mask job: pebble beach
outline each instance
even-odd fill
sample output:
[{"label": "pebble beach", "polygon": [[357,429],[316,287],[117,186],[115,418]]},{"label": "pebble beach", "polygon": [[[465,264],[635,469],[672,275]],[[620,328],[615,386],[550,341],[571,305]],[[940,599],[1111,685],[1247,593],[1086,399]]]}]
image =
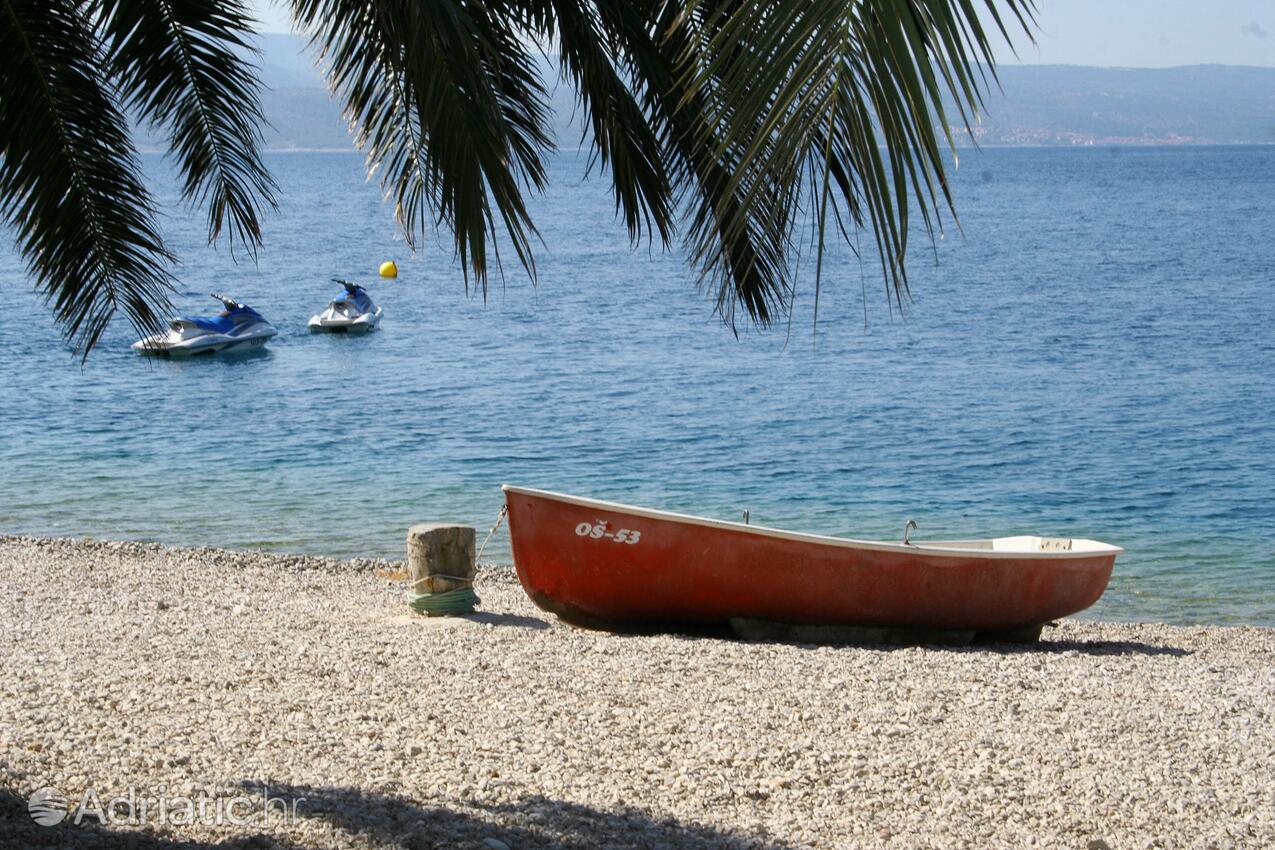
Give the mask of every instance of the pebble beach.
[{"label": "pebble beach", "polygon": [[[0,536],[0,848],[399,848],[690,850],[694,848],[1267,848],[1275,846],[1275,629],[1062,621],[1034,645],[986,647],[825,647],[672,635],[624,636],[572,629],[531,605],[508,566],[480,570],[480,613],[464,618],[424,618],[409,611],[402,564],[79,540]],[[106,814],[83,816],[85,801],[114,800]],[[37,791],[57,804],[37,812],[30,803]]]}]

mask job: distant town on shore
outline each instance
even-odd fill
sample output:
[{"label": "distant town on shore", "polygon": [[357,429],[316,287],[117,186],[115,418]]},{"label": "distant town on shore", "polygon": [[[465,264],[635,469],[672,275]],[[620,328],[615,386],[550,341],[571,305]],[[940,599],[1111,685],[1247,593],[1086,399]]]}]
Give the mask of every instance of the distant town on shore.
[{"label": "distant town on shore", "polygon": [[[989,146],[1057,146],[1275,143],[1275,68],[1219,65],[1202,65],[1167,68],[1106,68],[1064,65],[1001,65],[997,70],[1000,89],[992,82],[985,112],[969,133],[957,132],[956,143]],[[264,129],[266,147],[275,150],[338,150],[354,148],[347,126],[301,38],[284,34],[260,35],[263,106],[270,126]],[[572,120],[576,111],[573,93],[545,60],[559,146],[570,150],[588,143]],[[142,149],[163,149],[161,143],[142,134]],[[949,121],[960,127],[960,114],[949,109]]]}]

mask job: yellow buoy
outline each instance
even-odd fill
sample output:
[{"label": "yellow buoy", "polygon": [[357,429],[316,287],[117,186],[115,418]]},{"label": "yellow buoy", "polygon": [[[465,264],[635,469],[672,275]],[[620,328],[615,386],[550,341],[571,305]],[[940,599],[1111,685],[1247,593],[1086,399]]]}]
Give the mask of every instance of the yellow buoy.
[{"label": "yellow buoy", "polygon": [[393,260],[389,260],[382,263],[379,268],[379,273],[382,278],[396,278],[398,275],[398,269],[396,264]]}]

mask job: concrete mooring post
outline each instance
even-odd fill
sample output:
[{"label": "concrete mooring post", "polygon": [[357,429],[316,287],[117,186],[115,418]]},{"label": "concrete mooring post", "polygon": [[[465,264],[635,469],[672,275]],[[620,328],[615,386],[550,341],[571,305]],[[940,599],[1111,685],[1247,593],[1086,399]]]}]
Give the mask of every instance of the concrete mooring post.
[{"label": "concrete mooring post", "polygon": [[407,535],[407,560],[412,593],[416,595],[441,593],[471,587],[476,574],[476,530],[469,526],[435,523],[412,525]]}]

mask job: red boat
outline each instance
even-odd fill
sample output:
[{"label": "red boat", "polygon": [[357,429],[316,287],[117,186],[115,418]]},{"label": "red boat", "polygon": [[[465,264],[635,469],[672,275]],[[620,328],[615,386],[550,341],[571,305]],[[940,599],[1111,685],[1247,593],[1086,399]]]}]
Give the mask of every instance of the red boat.
[{"label": "red boat", "polygon": [[575,625],[625,631],[756,623],[820,628],[847,627],[869,630],[921,630],[939,633],[1027,635],[1049,621],[1090,607],[1103,594],[1121,548],[1092,540],[1022,536],[985,540],[912,543],[895,543],[836,538],[692,516],[505,485],[505,494],[515,568],[525,590],[538,606]]}]

